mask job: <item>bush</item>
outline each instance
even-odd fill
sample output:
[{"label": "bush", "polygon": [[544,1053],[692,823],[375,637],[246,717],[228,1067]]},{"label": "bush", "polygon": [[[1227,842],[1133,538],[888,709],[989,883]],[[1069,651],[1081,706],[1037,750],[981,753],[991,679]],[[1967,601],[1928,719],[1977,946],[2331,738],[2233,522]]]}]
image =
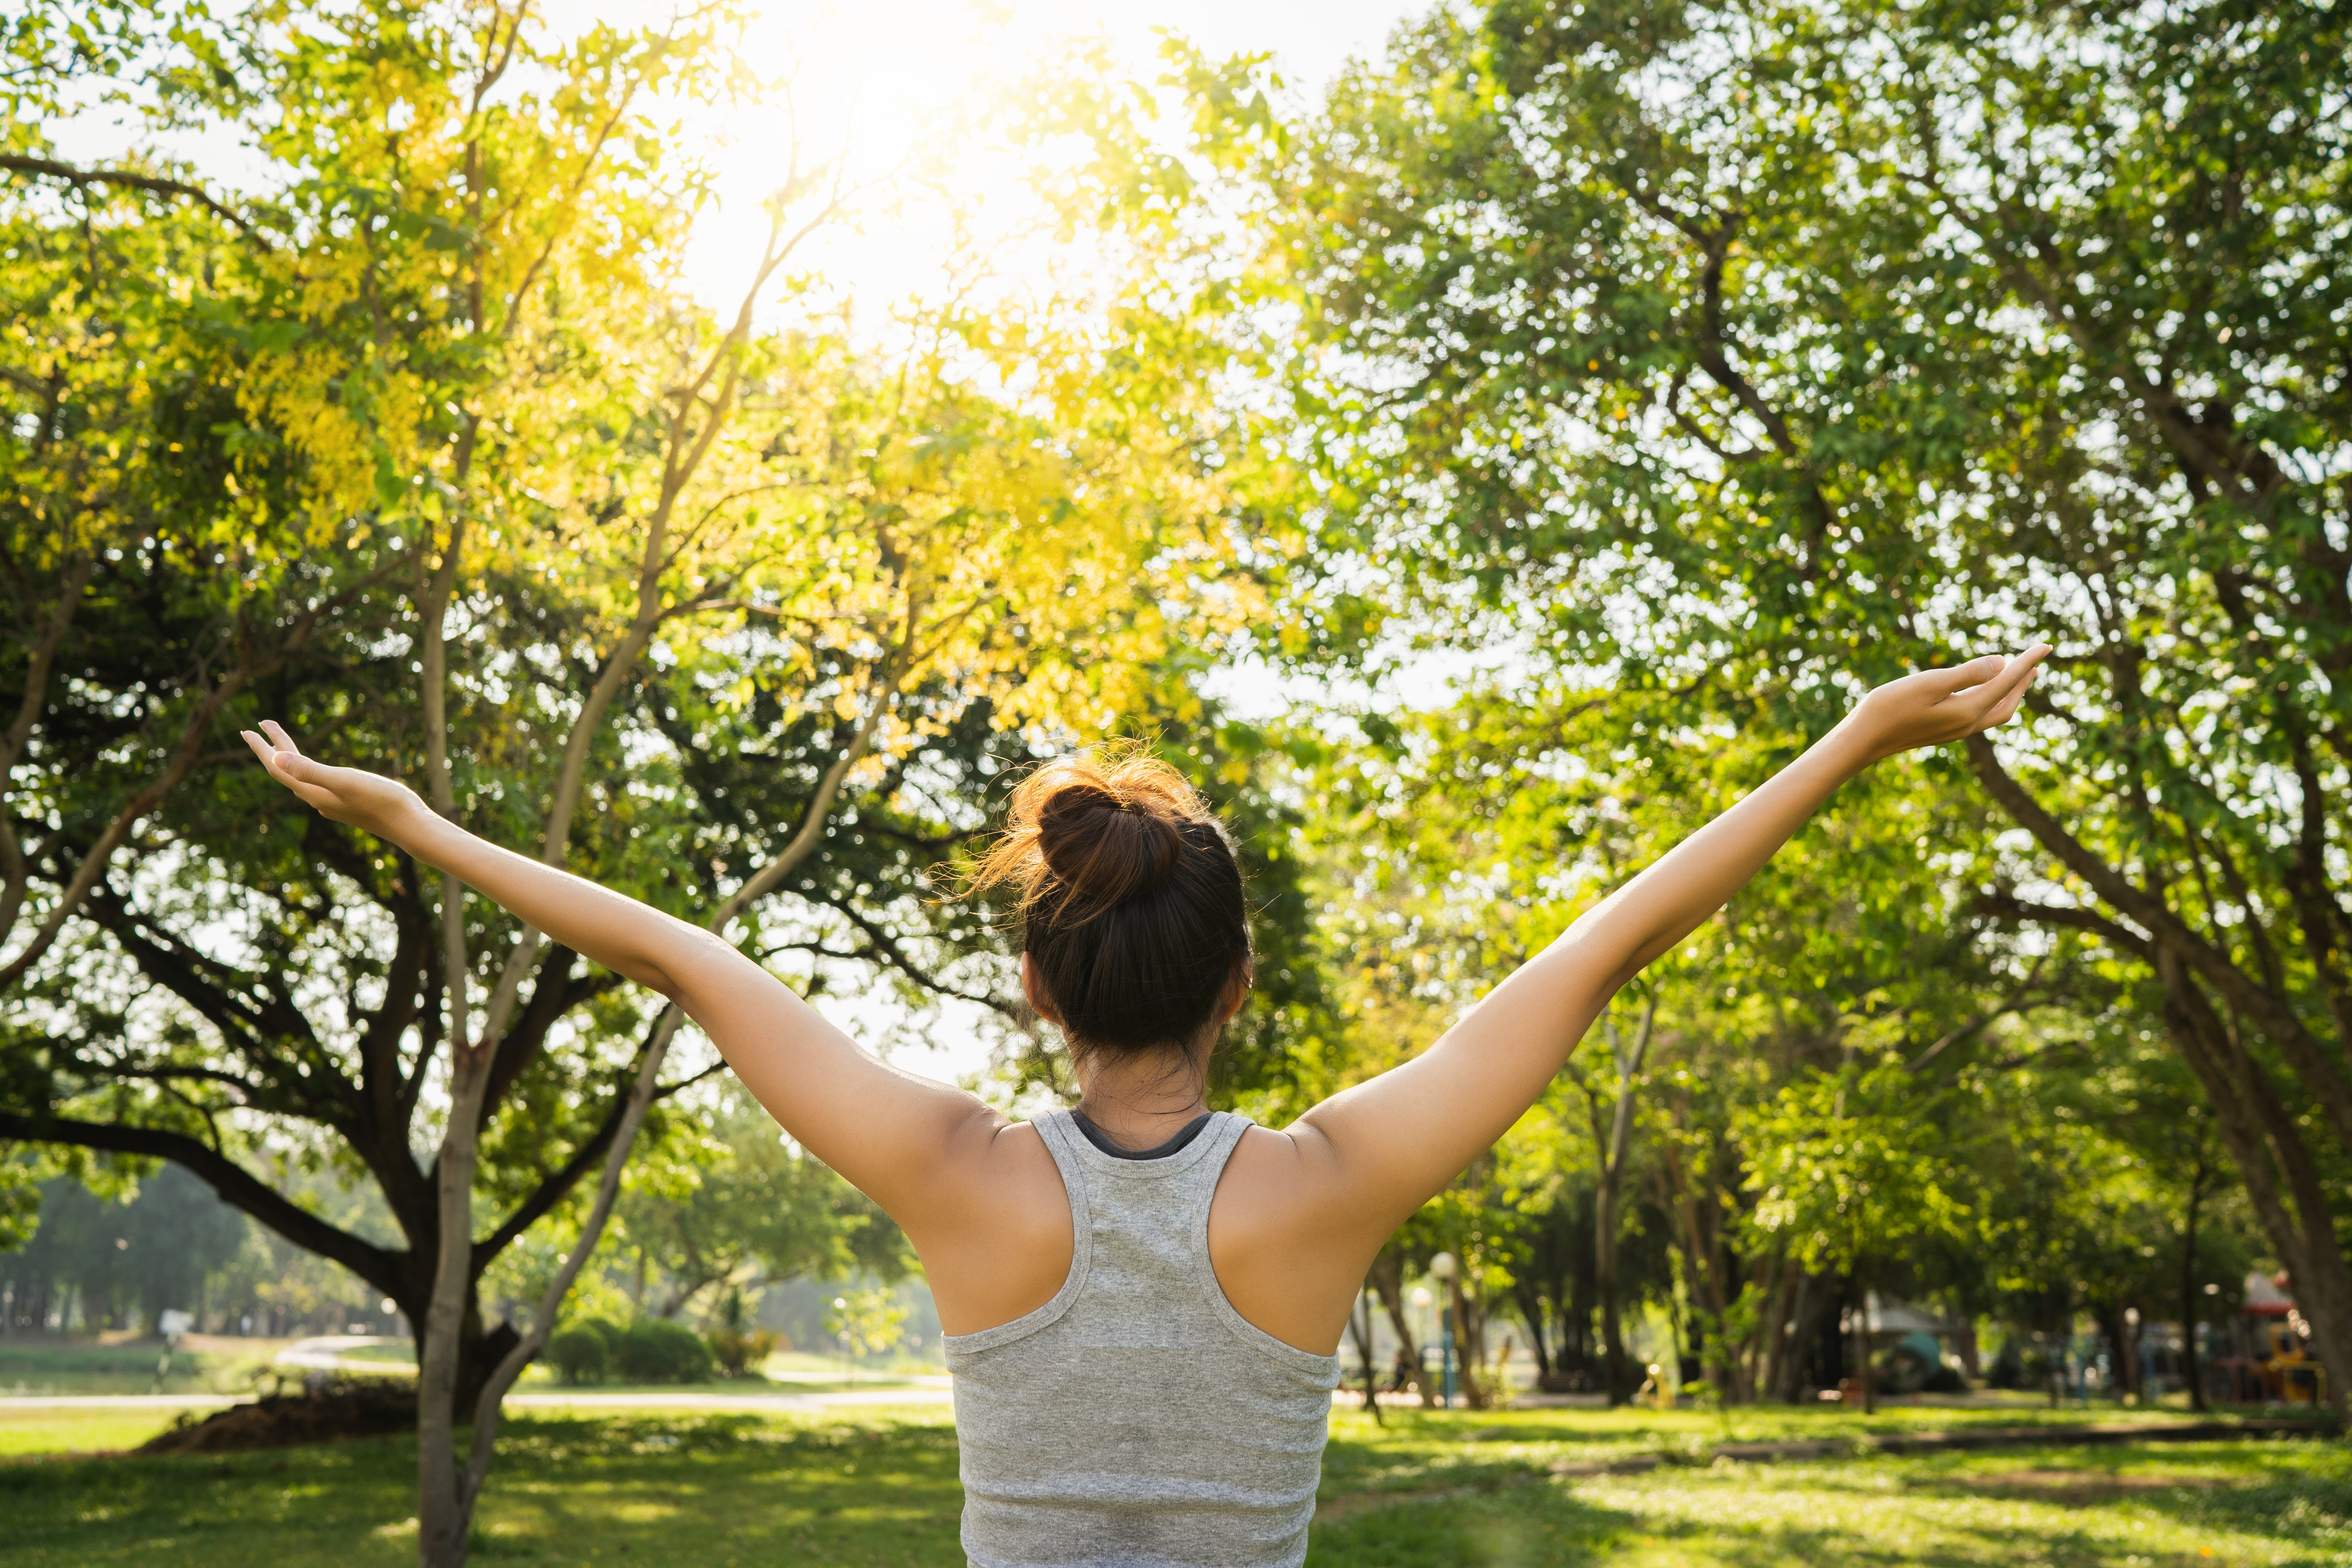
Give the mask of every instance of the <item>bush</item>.
[{"label": "bush", "polygon": [[772,1331],[720,1327],[709,1331],[708,1342],[722,1373],[729,1377],[741,1376],[749,1369],[759,1368],[777,1347],[779,1336]]},{"label": "bush", "polygon": [[619,1325],[608,1318],[593,1317],[582,1321],[576,1327],[595,1336],[602,1344],[607,1368],[618,1368],[620,1347],[624,1331]]},{"label": "bush", "polygon": [[597,1331],[600,1326],[592,1322],[561,1330],[551,1337],[545,1354],[566,1384],[599,1384],[605,1379],[611,1362],[605,1336]]},{"label": "bush", "polygon": [[636,1383],[695,1383],[709,1380],[713,1371],[711,1353],[701,1339],[681,1324],[653,1318],[640,1321],[621,1331],[616,1360],[623,1380]]}]

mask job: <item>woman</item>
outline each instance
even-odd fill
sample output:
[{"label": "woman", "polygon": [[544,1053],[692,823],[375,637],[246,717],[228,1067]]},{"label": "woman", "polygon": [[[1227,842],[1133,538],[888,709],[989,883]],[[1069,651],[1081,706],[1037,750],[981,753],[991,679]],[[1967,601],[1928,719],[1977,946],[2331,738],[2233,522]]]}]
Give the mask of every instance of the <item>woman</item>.
[{"label": "woman", "polygon": [[1017,889],[1022,917],[1021,983],[1039,1015],[1062,1028],[1082,1096],[1077,1109],[1016,1123],[964,1092],[899,1071],[868,1055],[760,967],[711,933],[467,835],[390,779],[306,760],[275,723],[246,738],[275,777],[317,810],[389,841],[485,894],[551,937],[682,1005],[788,1133],[869,1195],[906,1229],[934,1291],[955,1381],[968,1556],[985,1568],[1295,1565],[1304,1559],[1343,1326],[1373,1254],[1403,1221],[1500,1136],[1542,1092],[1613,993],[1723,904],[1838,785],[1884,756],[1987,730],[2014,713],[2046,647],[1883,686],[1791,765],[1580,918],[1414,1060],[1321,1103],[1279,1131],[1205,1107],[1204,1070],[1220,1030],[1244,1002],[1252,963],[1242,881],[1223,830],[1175,773],[1150,761],[1055,763],[1014,790],[1009,830],[982,865],[977,884]]}]

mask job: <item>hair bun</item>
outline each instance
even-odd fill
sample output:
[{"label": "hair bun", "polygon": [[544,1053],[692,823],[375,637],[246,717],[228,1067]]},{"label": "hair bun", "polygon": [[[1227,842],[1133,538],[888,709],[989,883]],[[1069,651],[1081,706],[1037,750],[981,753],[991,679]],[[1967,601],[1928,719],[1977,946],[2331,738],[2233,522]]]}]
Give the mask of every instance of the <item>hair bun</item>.
[{"label": "hair bun", "polygon": [[1114,744],[1061,759],[1021,777],[1010,793],[1005,829],[963,878],[968,897],[1003,887],[1016,893],[1025,983],[1034,996],[1046,997],[1075,1057],[1175,1046],[1192,1050],[1231,1014],[1236,983],[1245,983],[1252,952],[1243,879],[1232,844],[1206,804],[1178,772],[1135,743]]},{"label": "hair bun", "polygon": [[1048,869],[1074,894],[1090,903],[1117,904],[1152,889],[1174,872],[1186,848],[1180,820],[1158,792],[1130,792],[1076,774],[1052,781],[1036,805],[1036,844]]}]

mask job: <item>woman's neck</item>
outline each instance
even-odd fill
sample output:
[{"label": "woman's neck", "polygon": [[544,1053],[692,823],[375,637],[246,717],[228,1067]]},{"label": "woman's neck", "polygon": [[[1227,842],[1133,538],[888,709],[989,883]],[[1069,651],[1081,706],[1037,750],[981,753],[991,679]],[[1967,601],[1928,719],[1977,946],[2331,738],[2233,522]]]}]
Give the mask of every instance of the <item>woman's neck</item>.
[{"label": "woman's neck", "polygon": [[1149,1150],[1167,1141],[1207,1110],[1202,1057],[1189,1052],[1181,1059],[1167,1052],[1155,1052],[1112,1062],[1095,1058],[1079,1073],[1081,1094],[1077,1109],[1100,1131],[1122,1148]]}]

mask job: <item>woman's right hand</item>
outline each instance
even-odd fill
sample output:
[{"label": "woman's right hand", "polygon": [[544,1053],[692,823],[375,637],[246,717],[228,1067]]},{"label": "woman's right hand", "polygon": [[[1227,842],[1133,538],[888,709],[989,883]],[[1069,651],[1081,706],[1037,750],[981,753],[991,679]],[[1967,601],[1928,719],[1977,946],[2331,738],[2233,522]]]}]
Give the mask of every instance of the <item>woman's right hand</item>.
[{"label": "woman's right hand", "polygon": [[303,756],[287,732],[272,720],[262,721],[268,738],[247,730],[242,735],[273,777],[310,805],[332,820],[357,826],[380,837],[396,838],[395,828],[404,819],[430,814],[415,792],[399,782],[360,770],[320,763]]}]

